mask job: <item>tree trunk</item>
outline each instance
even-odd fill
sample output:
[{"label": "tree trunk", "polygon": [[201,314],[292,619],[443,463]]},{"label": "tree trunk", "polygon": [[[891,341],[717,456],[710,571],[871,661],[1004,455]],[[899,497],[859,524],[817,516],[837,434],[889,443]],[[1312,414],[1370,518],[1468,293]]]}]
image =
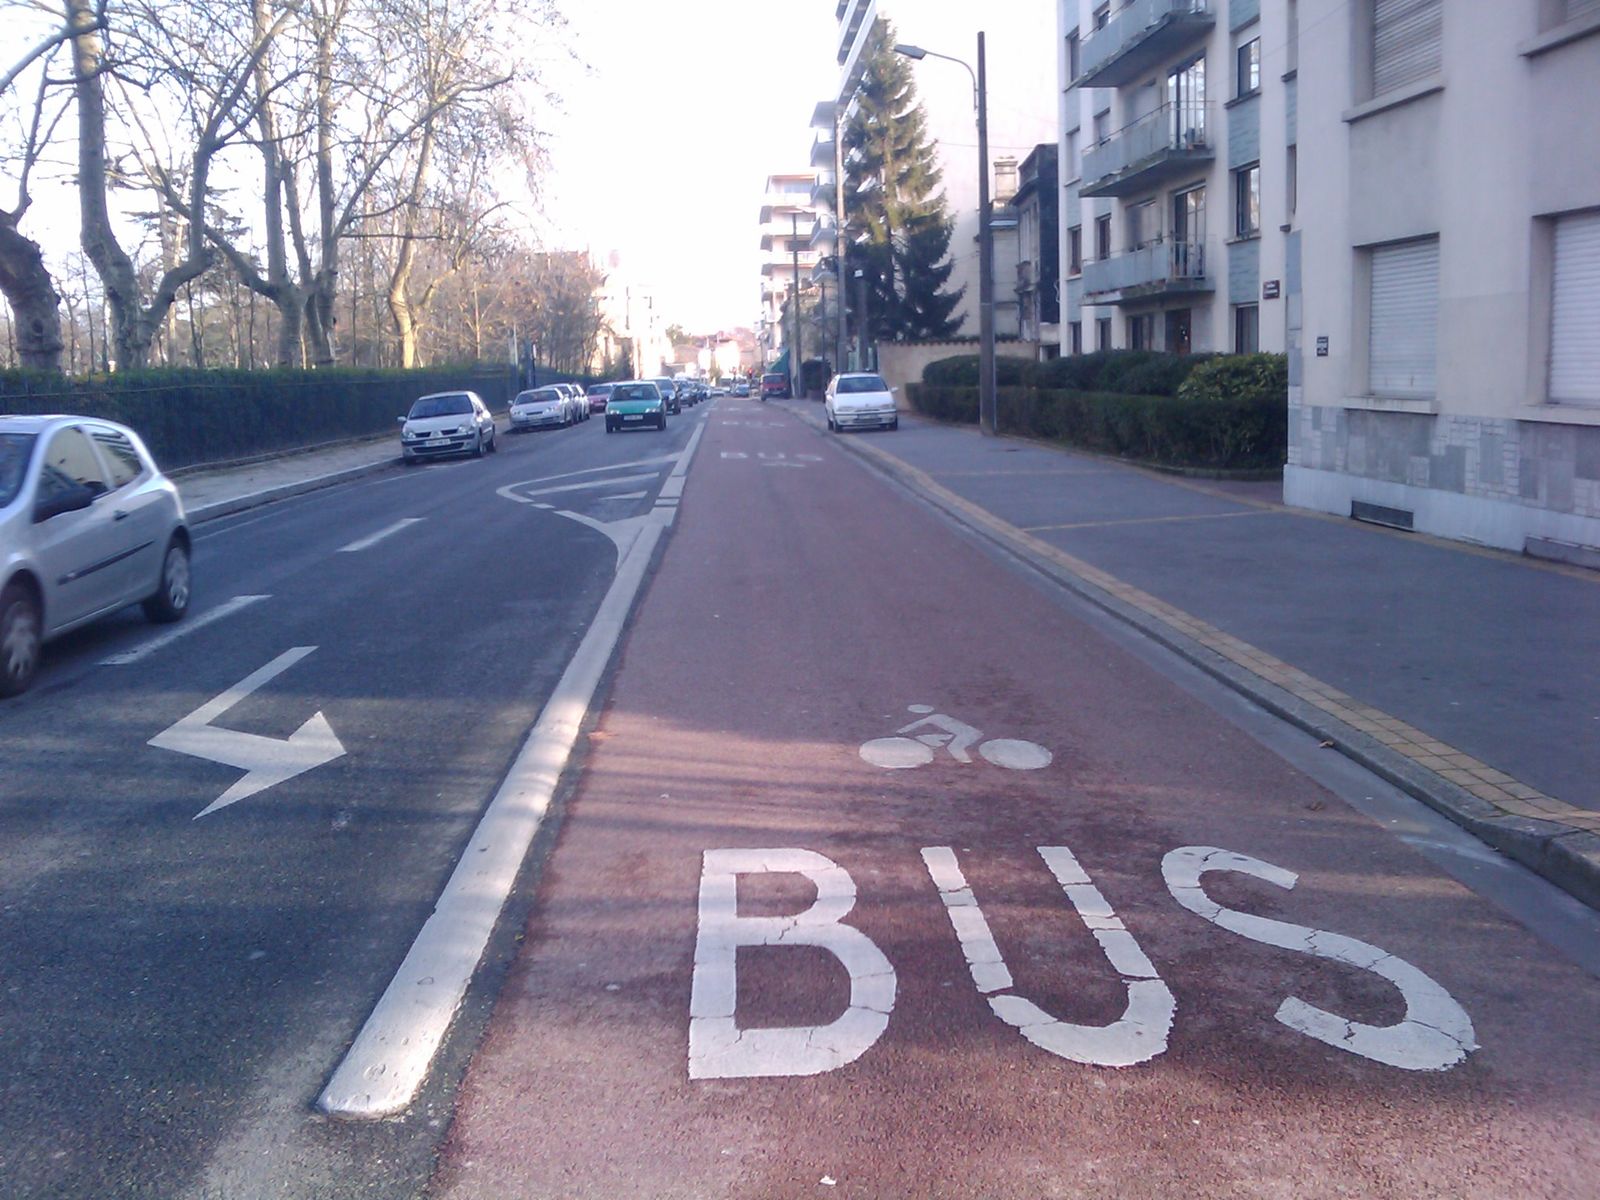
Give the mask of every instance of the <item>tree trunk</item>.
[{"label": "tree trunk", "polygon": [[10,304],[15,321],[18,354],[22,367],[60,373],[63,342],[59,309],[60,300],[38,245],[18,231],[15,217],[9,213],[0,213],[0,290]]}]

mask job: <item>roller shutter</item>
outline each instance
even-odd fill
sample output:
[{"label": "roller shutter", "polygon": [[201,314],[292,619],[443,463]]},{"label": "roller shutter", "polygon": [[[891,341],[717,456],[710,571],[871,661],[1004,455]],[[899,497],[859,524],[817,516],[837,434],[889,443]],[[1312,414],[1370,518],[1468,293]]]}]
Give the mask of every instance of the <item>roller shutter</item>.
[{"label": "roller shutter", "polygon": [[1371,395],[1407,398],[1433,397],[1436,387],[1439,239],[1432,238],[1373,249],[1371,253],[1371,295],[1369,341],[1369,388]]},{"label": "roller shutter", "polygon": [[1600,404],[1600,211],[1559,217],[1554,224],[1550,396],[1553,401],[1584,404]]},{"label": "roller shutter", "polygon": [[1583,16],[1600,13],[1600,0],[1566,0],[1565,13],[1566,19],[1573,20]]},{"label": "roller shutter", "polygon": [[1442,0],[1373,0],[1373,96],[1379,96],[1439,72],[1442,60]]}]

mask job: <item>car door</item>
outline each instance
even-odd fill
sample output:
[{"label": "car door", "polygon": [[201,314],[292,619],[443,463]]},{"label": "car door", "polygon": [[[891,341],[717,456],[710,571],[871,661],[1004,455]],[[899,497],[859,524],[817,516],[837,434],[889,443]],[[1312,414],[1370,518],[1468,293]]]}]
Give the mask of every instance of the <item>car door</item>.
[{"label": "car door", "polygon": [[35,491],[35,504],[82,485],[97,497],[87,508],[59,514],[32,526],[36,558],[44,578],[47,626],[51,631],[110,607],[119,595],[114,571],[122,550],[121,535],[113,524],[113,506],[106,502],[109,488],[93,445],[80,427],[73,426],[56,429],[46,446]]},{"label": "car door", "polygon": [[101,503],[110,507],[112,527],[118,536],[119,550],[127,556],[106,568],[112,575],[107,584],[119,595],[129,601],[143,599],[158,588],[168,528],[172,523],[172,505],[167,493],[155,485],[155,472],[125,433],[109,425],[86,421],[82,427],[99,452],[109,489]]}]

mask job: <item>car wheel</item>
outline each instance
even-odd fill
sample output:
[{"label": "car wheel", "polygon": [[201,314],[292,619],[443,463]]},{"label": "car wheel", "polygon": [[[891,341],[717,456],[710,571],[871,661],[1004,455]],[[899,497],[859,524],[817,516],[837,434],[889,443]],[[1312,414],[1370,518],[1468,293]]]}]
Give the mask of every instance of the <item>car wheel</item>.
[{"label": "car wheel", "polygon": [[488,450],[492,453],[497,453],[498,449],[497,430],[491,430],[490,439]]},{"label": "car wheel", "polygon": [[894,418],[889,423],[888,427],[890,431],[896,431],[898,428],[898,418]]},{"label": "car wheel", "polygon": [[665,431],[667,424],[667,419],[664,413],[657,418],[657,427],[658,431]]},{"label": "car wheel", "polygon": [[471,453],[474,458],[481,458],[485,451],[484,438],[481,430],[477,432]]},{"label": "car wheel", "polygon": [[141,603],[147,619],[157,623],[170,623],[178,621],[185,615],[189,606],[191,591],[190,551],[187,542],[179,535],[175,535],[168,544],[163,560],[160,584],[155,592]]},{"label": "car wheel", "polygon": [[20,582],[13,582],[0,593],[0,697],[17,695],[29,688],[37,669],[42,642],[42,620],[38,604],[32,591]]}]

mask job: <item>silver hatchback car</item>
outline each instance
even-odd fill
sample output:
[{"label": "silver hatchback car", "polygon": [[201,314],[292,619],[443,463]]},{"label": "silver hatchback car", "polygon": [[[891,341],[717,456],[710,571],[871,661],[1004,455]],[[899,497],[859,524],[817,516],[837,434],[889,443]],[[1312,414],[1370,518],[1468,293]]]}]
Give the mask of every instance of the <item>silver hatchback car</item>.
[{"label": "silver hatchback car", "polygon": [[67,416],[0,416],[0,697],[24,692],[35,675],[44,641],[138,601],[153,622],[180,620],[189,606],[191,541],[181,500],[175,487],[158,469],[134,432],[105,420]]}]

